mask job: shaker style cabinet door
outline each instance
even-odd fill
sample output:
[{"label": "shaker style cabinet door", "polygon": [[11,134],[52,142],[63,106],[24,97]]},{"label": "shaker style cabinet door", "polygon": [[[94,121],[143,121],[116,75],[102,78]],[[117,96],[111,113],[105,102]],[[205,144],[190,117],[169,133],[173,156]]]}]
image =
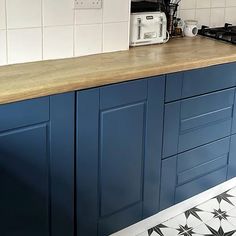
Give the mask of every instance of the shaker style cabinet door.
[{"label": "shaker style cabinet door", "polygon": [[160,171],[162,136],[163,108],[164,100],[164,77],[157,77],[144,80],[134,81],[78,92],[77,97],[77,135],[76,170],[77,182],[76,186],[77,192],[77,235],[81,236],[94,235],[105,236],[130,225],[146,217],[158,212]]},{"label": "shaker style cabinet door", "polygon": [[72,94],[62,95],[29,100],[5,105],[0,105],[0,186],[1,190],[0,199],[0,235],[9,236],[44,236],[73,235],[73,175],[72,177],[73,169],[73,98]]}]

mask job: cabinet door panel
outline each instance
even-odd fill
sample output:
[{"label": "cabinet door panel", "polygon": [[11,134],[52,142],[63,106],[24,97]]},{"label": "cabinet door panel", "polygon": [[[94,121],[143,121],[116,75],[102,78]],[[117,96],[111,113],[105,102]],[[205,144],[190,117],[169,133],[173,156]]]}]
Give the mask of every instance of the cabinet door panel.
[{"label": "cabinet door panel", "polygon": [[67,93],[58,95],[3,105],[0,106],[0,120],[2,121],[0,130],[5,132],[0,132],[0,187],[2,191],[0,195],[0,235],[9,236],[21,235],[24,236],[45,236],[49,235],[54,236],[70,236],[74,235],[74,126],[74,93]]},{"label": "cabinet door panel", "polygon": [[48,134],[46,125],[36,127],[32,127],[15,131],[14,132],[4,133],[0,135],[0,184],[1,188],[0,203],[0,213],[1,225],[0,230],[1,234],[8,236],[19,235],[31,236],[32,235],[49,235],[49,229],[48,225],[49,221],[48,202],[48,152],[47,148]]},{"label": "cabinet door panel", "polygon": [[[144,154],[144,143],[143,135],[145,132],[144,120],[146,114],[145,103],[140,103],[108,110],[101,113],[101,122],[100,127],[102,127],[100,135],[100,146],[101,154],[100,158],[101,184],[101,216],[108,215],[134,204],[139,204],[142,200],[142,178]],[[121,198],[119,193],[123,193]]]},{"label": "cabinet door panel", "polygon": [[78,219],[77,235],[84,236],[89,234],[103,236],[110,234],[138,221],[144,216],[148,216],[159,211],[159,195],[160,173],[162,128],[163,119],[164,85],[165,82],[163,77],[158,77],[147,80],[137,81],[108,86],[101,88],[79,92],[77,95],[77,125],[77,197],[78,205],[77,209]]}]

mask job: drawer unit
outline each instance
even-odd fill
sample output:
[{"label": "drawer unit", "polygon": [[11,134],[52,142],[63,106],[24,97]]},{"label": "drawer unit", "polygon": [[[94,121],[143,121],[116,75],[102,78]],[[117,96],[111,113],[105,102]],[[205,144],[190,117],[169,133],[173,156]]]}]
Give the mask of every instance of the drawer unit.
[{"label": "drawer unit", "polygon": [[179,101],[166,104],[165,107],[164,133],[163,148],[163,158],[177,154],[186,151],[222,138],[230,135],[233,116],[234,95],[235,89],[228,89],[221,91],[199,96],[193,98],[185,99]]},{"label": "drawer unit", "polygon": [[236,63],[230,63],[228,64],[220,65],[194,70],[184,72],[180,73],[176,73],[167,75],[166,86],[166,94],[165,101],[168,102],[194,96],[211,92],[236,86]]},{"label": "drawer unit", "polygon": [[[225,138],[217,141],[194,149],[172,157],[166,159],[162,161],[161,187],[160,208],[164,209],[174,204],[184,200],[192,196],[210,188],[226,180],[227,176],[227,167],[229,160],[229,156],[230,136]],[[168,174],[172,172],[172,175]]]},{"label": "drawer unit", "polygon": [[3,105],[0,106],[0,132],[8,130],[31,125],[47,121],[49,120],[49,97],[44,97],[42,98],[34,99],[15,103]]}]

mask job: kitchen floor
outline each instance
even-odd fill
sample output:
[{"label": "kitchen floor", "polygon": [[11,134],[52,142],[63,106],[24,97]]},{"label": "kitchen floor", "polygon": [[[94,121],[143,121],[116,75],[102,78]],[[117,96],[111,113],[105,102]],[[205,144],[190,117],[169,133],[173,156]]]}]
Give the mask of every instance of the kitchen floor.
[{"label": "kitchen floor", "polygon": [[153,216],[112,235],[115,236],[187,236],[236,236],[236,178],[235,178],[193,197],[185,201],[167,209]]},{"label": "kitchen floor", "polygon": [[179,235],[186,236],[196,236],[200,235],[209,236],[231,236],[236,235],[236,187],[235,187],[209,200],[204,203],[194,207],[188,210],[183,213],[172,218],[154,227],[139,235],[140,236],[175,236]]}]

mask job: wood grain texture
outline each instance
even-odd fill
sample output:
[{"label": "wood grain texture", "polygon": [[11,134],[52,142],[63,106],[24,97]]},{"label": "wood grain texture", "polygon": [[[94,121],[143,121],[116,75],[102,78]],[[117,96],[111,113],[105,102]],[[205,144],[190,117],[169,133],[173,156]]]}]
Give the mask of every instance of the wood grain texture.
[{"label": "wood grain texture", "polygon": [[204,67],[214,65],[236,61],[236,46],[198,36],[194,38],[175,39],[164,45],[155,45],[132,48],[128,51],[102,54],[77,58],[59,60],[43,61],[31,63],[4,66],[0,67],[0,104],[8,103],[32,98],[95,87],[115,83],[152,76]]}]

